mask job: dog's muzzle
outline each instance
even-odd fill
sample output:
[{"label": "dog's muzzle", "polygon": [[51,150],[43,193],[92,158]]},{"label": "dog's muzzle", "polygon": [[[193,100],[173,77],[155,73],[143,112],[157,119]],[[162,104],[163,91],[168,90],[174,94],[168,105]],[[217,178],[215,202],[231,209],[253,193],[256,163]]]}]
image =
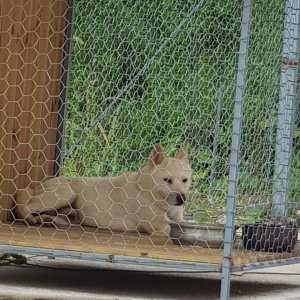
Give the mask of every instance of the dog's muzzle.
[{"label": "dog's muzzle", "polygon": [[186,198],[185,194],[179,193],[178,195],[177,193],[176,200],[176,206],[179,206],[184,205]]}]

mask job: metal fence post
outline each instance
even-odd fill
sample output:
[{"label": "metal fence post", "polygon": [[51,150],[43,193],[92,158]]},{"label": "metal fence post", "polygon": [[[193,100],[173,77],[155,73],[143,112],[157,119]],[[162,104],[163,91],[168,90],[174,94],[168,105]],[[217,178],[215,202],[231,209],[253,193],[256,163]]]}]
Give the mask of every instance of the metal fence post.
[{"label": "metal fence post", "polygon": [[217,160],[218,150],[220,140],[221,118],[222,103],[223,99],[224,89],[223,85],[221,84],[218,89],[217,96],[216,112],[215,123],[214,133],[213,146],[212,157],[211,170],[210,179],[209,184],[210,182],[209,192],[209,196],[213,198],[213,194],[215,187],[215,181]]},{"label": "metal fence post", "polygon": [[63,163],[64,156],[63,152],[64,146],[65,126],[66,114],[66,110],[68,95],[68,88],[70,72],[71,56],[72,47],[73,27],[73,23],[75,11],[76,0],[68,0],[67,6],[66,19],[65,37],[64,50],[64,58],[62,62],[63,71],[61,81],[60,106],[58,113],[58,126],[57,131],[55,157],[54,176],[59,176],[61,171],[61,167]]},{"label": "metal fence post", "polygon": [[285,7],[285,22],[283,44],[282,60],[280,84],[280,95],[278,111],[278,122],[276,142],[275,153],[274,180],[273,186],[272,209],[271,215],[272,219],[285,219],[288,215],[288,205],[289,179],[291,168],[291,163],[293,143],[293,135],[296,104],[297,67],[298,63],[300,18],[300,1],[287,0]]},{"label": "metal fence post", "polygon": [[230,293],[230,284],[231,262],[233,243],[235,208],[235,200],[237,192],[238,182],[239,162],[239,158],[241,142],[242,125],[243,115],[243,107],[245,96],[246,75],[247,71],[248,52],[250,36],[251,9],[252,5],[252,0],[244,0],[241,30],[239,56],[238,63],[236,87],[236,93],[234,111],[231,151],[228,190],[226,214],[225,236],[224,243],[224,248],[222,272],[221,290],[220,299],[229,299]]}]

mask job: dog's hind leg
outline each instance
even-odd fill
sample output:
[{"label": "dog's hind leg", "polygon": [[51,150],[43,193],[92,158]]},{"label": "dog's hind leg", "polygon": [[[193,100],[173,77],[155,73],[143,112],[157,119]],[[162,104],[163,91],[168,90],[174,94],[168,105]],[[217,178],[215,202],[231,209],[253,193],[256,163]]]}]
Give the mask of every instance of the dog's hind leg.
[{"label": "dog's hind leg", "polygon": [[57,212],[58,211],[46,211],[39,214],[35,213],[32,214],[35,218],[38,224],[42,224],[45,226],[51,226],[64,227],[73,225],[78,224],[80,224],[80,220],[79,215],[77,211],[69,207],[66,207],[61,209]]},{"label": "dog's hind leg", "polygon": [[40,223],[44,223],[42,224],[47,225],[53,226],[54,224],[58,226],[58,227],[63,226],[63,227],[72,225],[79,224],[81,219],[78,210],[74,209],[70,206],[66,207],[64,207],[55,212],[55,215],[51,212],[43,212],[39,215],[40,219]]},{"label": "dog's hind leg", "polygon": [[[26,220],[28,223],[33,225],[42,223],[46,217],[48,221],[51,220],[55,223],[55,218],[59,210],[65,207],[70,207],[71,210],[73,204],[77,197],[77,195],[68,185],[62,184],[50,184],[46,182],[45,185],[40,186],[36,190],[32,189],[22,190],[18,191],[16,195],[17,208],[16,209],[17,217]],[[44,217],[40,217],[43,215],[44,213]],[[56,219],[59,220],[60,218]]]}]

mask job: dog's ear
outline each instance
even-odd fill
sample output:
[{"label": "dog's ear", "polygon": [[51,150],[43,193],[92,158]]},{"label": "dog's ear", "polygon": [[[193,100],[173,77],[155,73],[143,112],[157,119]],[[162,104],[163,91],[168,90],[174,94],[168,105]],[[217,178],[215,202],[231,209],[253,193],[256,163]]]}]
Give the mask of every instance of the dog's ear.
[{"label": "dog's ear", "polygon": [[182,160],[182,159],[186,159],[187,157],[189,146],[189,145],[187,142],[178,152],[175,157],[176,158]]},{"label": "dog's ear", "polygon": [[162,163],[165,157],[164,153],[164,149],[163,148],[160,144],[156,144],[150,154],[149,159],[149,164],[154,165],[152,166],[158,165]]}]

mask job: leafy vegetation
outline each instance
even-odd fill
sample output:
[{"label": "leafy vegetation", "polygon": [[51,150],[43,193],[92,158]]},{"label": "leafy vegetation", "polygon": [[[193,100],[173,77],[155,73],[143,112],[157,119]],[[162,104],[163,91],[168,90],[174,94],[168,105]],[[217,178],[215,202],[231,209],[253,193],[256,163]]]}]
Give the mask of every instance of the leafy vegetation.
[{"label": "leafy vegetation", "polygon": [[[124,170],[135,169],[145,161],[153,144],[161,142],[169,154],[174,154],[178,147],[187,141],[191,144],[190,159],[195,172],[191,206],[191,210],[201,207],[224,207],[227,190],[232,123],[236,84],[236,71],[239,47],[242,1],[237,0],[221,1],[204,1],[200,9],[187,19],[187,15],[198,2],[193,0],[157,0],[149,1],[77,0],[75,19],[67,121],[66,126],[66,155],[62,172],[68,175],[115,175]],[[283,1],[256,0],[253,10],[245,105],[239,193],[246,195],[260,194],[268,197],[271,193],[278,104],[283,24]],[[299,154],[295,159],[292,180],[292,197],[296,198],[300,191],[296,183],[299,178]],[[220,124],[216,124],[216,111],[218,100],[221,104]],[[213,147],[216,125],[219,129],[217,149]],[[221,86],[223,90],[222,96],[217,95]],[[211,155],[215,149],[216,156]]]}]

